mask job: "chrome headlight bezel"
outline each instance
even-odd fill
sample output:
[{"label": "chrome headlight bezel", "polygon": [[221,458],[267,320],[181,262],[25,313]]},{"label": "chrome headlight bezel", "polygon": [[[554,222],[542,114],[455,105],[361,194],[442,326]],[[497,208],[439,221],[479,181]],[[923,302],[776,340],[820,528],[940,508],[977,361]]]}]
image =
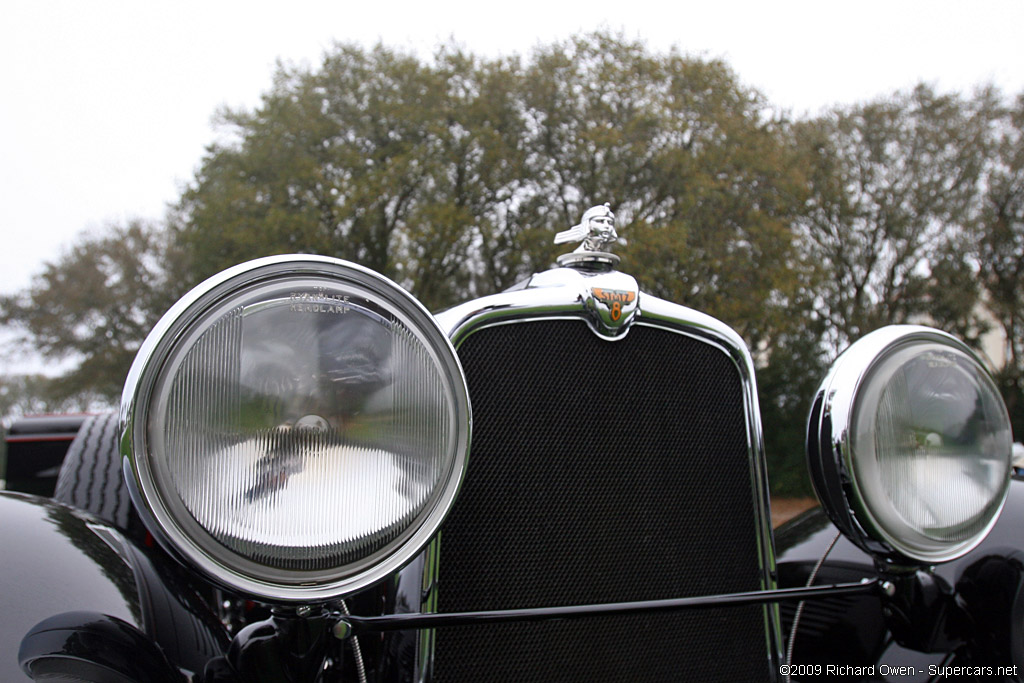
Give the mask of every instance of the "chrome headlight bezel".
[{"label": "chrome headlight bezel", "polygon": [[[851,346],[834,363],[815,396],[808,422],[807,443],[808,466],[814,491],[833,522],[856,545],[883,562],[895,564],[935,564],[949,561],[968,553],[985,538],[997,520],[1009,490],[1011,427],[1004,402],[983,364],[969,348],[953,336],[931,328],[914,325],[894,325],[871,332]],[[957,373],[958,379],[976,383],[975,388],[988,406],[985,414],[990,418],[992,451],[985,457],[993,463],[994,480],[1000,482],[961,539],[939,539],[901,514],[887,492],[893,490],[876,460],[875,445],[863,436],[867,432],[873,436],[882,393],[895,373],[935,352],[954,361],[949,373]]]},{"label": "chrome headlight bezel", "polygon": [[[127,379],[121,405],[122,433],[121,447],[130,493],[147,526],[162,546],[217,584],[264,601],[287,603],[329,601],[371,585],[391,575],[409,561],[434,536],[451,507],[462,481],[468,456],[471,422],[468,392],[459,360],[451,343],[434,318],[414,297],[386,278],[362,266],[331,258],[308,255],[290,255],[259,259],[233,267],[205,281],[176,303],[153,329],[138,354]],[[168,491],[168,482],[150,456],[156,439],[149,433],[152,409],[167,379],[200,336],[196,331],[229,308],[232,300],[240,300],[262,287],[279,289],[294,282],[317,283],[366,295],[366,301],[392,313],[416,338],[436,368],[444,388],[452,423],[449,452],[444,454],[447,466],[422,513],[389,544],[360,561],[341,567],[305,571],[260,566],[221,544]]]}]

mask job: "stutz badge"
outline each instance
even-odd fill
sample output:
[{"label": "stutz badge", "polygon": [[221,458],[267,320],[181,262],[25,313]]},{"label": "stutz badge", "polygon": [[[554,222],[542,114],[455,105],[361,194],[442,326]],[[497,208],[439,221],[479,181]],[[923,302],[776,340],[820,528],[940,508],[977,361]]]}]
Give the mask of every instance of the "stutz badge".
[{"label": "stutz badge", "polygon": [[587,278],[588,290],[585,305],[591,316],[596,331],[603,336],[612,338],[620,336],[626,332],[637,314],[639,302],[639,290],[634,277],[616,271],[597,273]]},{"label": "stutz badge", "polygon": [[637,292],[591,287],[592,296],[598,301],[603,303],[608,309],[611,321],[617,323],[622,319],[624,306],[628,307],[636,300]]}]

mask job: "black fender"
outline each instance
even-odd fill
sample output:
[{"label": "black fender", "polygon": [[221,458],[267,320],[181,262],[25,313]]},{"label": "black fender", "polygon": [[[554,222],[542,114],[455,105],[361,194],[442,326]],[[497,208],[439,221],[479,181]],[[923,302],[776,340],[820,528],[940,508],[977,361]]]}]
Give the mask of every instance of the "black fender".
[{"label": "black fender", "polygon": [[[115,528],[80,510],[38,496],[0,491],[0,567],[7,587],[0,599],[0,652],[0,681],[30,680],[21,665],[42,673],[57,671],[75,656],[74,642],[110,643],[113,649],[131,643],[133,673],[125,672],[124,680],[171,680],[170,675],[201,673],[208,660],[228,650],[229,637],[196,586],[156,549],[143,548]],[[84,663],[86,672],[118,665],[99,652],[97,661]]]},{"label": "black fender", "polygon": [[[1018,675],[1024,676],[1024,525],[1024,478],[1014,476],[1003,511],[989,535],[974,549],[958,559],[919,572],[926,579],[949,588],[966,617],[959,622],[961,644],[945,652],[938,648],[907,647],[909,639],[936,640],[935,634],[902,634],[899,624],[886,616],[892,606],[878,595],[849,596],[804,602],[794,646],[793,662],[858,666],[881,664],[891,667],[909,666],[925,675],[900,680],[929,680],[929,666],[942,666],[944,662],[1017,664]],[[778,584],[785,588],[805,585],[814,567],[839,535],[815,579],[815,585],[853,581],[880,576],[874,559],[843,536],[821,508],[813,508],[775,530]],[[781,604],[784,640],[788,646],[797,604]],[[930,620],[923,614],[907,615],[923,626]]]}]

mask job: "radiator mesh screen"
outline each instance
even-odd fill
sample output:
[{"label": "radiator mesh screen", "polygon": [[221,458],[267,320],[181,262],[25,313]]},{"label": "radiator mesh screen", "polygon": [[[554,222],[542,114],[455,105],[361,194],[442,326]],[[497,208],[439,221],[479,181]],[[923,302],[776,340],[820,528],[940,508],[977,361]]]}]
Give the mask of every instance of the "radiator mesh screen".
[{"label": "radiator mesh screen", "polygon": [[[473,443],[464,487],[441,533],[438,610],[444,612],[654,599],[761,589],[742,388],[738,371],[722,350],[675,332],[638,326],[619,342],[602,341],[580,321],[541,321],[486,328],[468,337],[458,350],[467,375],[474,414]],[[590,618],[557,622],[438,629],[434,679],[443,683],[481,681],[590,681],[767,680],[769,672],[763,608],[754,605],[643,616]]]}]

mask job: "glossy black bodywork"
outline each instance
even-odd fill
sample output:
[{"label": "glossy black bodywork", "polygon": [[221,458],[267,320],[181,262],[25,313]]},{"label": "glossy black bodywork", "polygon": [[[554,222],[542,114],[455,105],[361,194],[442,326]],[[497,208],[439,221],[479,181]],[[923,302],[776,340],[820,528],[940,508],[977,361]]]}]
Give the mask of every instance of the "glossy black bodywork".
[{"label": "glossy black bodywork", "polygon": [[[228,635],[187,575],[165,561],[159,553],[137,546],[117,530],[84,513],[40,497],[3,491],[0,495],[0,546],[3,550],[6,588],[0,601],[0,653],[0,681],[30,680],[18,664],[19,651],[41,672],[75,670],[74,658],[82,656],[82,675],[112,667],[118,658],[105,650],[131,652],[131,662],[141,667],[140,680],[167,680],[168,672],[201,672],[207,661],[228,648]],[[76,650],[74,645],[85,640],[96,647]],[[95,661],[88,661],[88,651],[95,652]]]},{"label": "glossy black bodywork", "polygon": [[[358,680],[356,660],[371,681],[408,681],[425,629],[445,624],[386,616],[422,612],[430,587],[420,583],[427,552],[393,578],[346,600],[346,608],[363,617],[350,620],[361,636],[338,640],[328,636],[335,614],[306,617],[278,614],[250,625],[232,641],[211,610],[213,594],[157,548],[144,547],[84,513],[40,497],[4,492],[0,493],[0,541],[9,583],[3,599],[1,681],[29,680],[23,668],[42,676],[64,673],[103,680],[230,682],[249,680]],[[898,681],[934,681],[937,666],[1016,666],[1024,676],[1024,532],[1016,521],[1024,517],[1024,477],[1017,476],[1011,484],[1005,509],[990,535],[966,557],[927,570],[883,566],[840,535],[813,583],[817,586],[883,579],[900,586],[891,599],[875,591],[845,590],[805,601],[794,646],[793,663],[874,668],[861,680],[882,681],[884,671],[901,671]],[[8,488],[50,494],[60,463],[85,416],[50,416],[19,420],[9,432]],[[775,531],[778,584],[783,590],[801,587],[838,532],[826,515],[816,508]],[[547,617],[527,612],[512,615],[486,614],[447,618],[467,629],[502,618],[525,622]],[[785,639],[790,639],[797,603],[768,597],[765,602],[779,601]],[[642,612],[658,605],[630,607]]]},{"label": "glossy black bodywork", "polygon": [[[328,638],[330,618],[322,612],[309,618],[277,615],[248,627],[232,643],[185,572],[155,549],[139,547],[112,528],[76,510],[39,497],[6,492],[0,495],[0,542],[5,549],[8,576],[19,576],[18,590],[5,594],[0,634],[6,653],[19,652],[21,664],[43,674],[68,667],[84,676],[102,674],[106,680],[184,681],[194,673],[193,680],[218,681],[265,680],[311,680],[319,674],[309,668],[330,661],[336,680],[354,680],[353,647],[358,647],[372,680],[405,680],[410,668],[404,652],[411,652],[417,631],[409,630],[380,639],[374,632],[403,626],[399,622],[382,628],[371,619],[353,619],[364,631],[361,644]],[[986,540],[969,555],[928,572],[883,568],[881,575],[899,581],[898,573],[922,591],[937,585],[955,600],[955,615],[928,615],[912,604],[904,620],[889,614],[900,603],[870,591],[844,591],[804,602],[793,662],[839,666],[911,667],[899,680],[928,681],[935,666],[1010,665],[1024,663],[1024,556],[1017,519],[1024,513],[1024,480],[1014,480],[1002,517]],[[777,530],[779,587],[794,588],[805,585],[809,573],[838,532],[822,511],[814,509]],[[849,583],[880,577],[875,560],[840,536],[818,574],[814,585]],[[396,581],[383,584],[349,601],[355,613],[366,615],[418,611],[414,597]],[[13,656],[0,663],[2,680],[28,680]],[[782,600],[784,635],[789,638],[796,604]],[[543,614],[512,616],[519,621],[535,621]],[[317,656],[296,658],[295,653],[305,649]],[[502,616],[478,615],[482,623]],[[931,601],[927,604],[940,609],[947,603]]]},{"label": "glossy black bodywork", "polygon": [[62,612],[34,626],[22,640],[18,655],[19,665],[35,680],[58,679],[109,681],[145,681],[153,683],[187,683],[186,675],[170,662],[159,647],[136,627],[122,620],[96,612]]},{"label": "glossy black bodywork", "polygon": [[[1024,676],[1024,534],[1019,521],[1024,515],[1024,478],[1014,476],[1003,512],[991,533],[978,547],[959,559],[931,568],[877,566],[873,558],[840,535],[815,578],[815,585],[880,577],[893,583],[896,593],[891,599],[881,595],[843,596],[805,603],[797,632],[793,655],[793,663],[862,667],[874,665],[876,674],[885,667],[910,667],[911,673],[901,674],[900,681],[931,681],[936,666],[1017,666],[1018,676]],[[821,508],[814,508],[776,530],[779,587],[805,586],[810,574],[839,532]],[[796,605],[782,605],[784,638],[790,639]]]},{"label": "glossy black bodywork", "polygon": [[[211,594],[157,548],[147,548],[84,513],[37,496],[0,492],[0,545],[5,551],[5,573],[19,580],[4,594],[1,636],[6,657],[0,662],[0,680],[29,680],[22,667],[40,675],[67,673],[106,680],[239,682],[245,680],[327,680],[357,680],[356,659],[372,681],[407,681],[422,630],[445,625],[386,616],[421,612],[424,587],[406,578],[424,575],[415,567],[429,559],[424,555],[416,559],[411,570],[347,600],[346,608],[363,617],[350,620],[362,636],[340,640],[329,638],[331,621],[339,614],[304,617],[278,614],[245,628],[232,642],[210,609]],[[899,681],[934,681],[933,671],[942,666],[1017,666],[1024,673],[1024,536],[1017,522],[1024,514],[1024,477],[1012,480],[1005,509],[988,538],[968,555],[930,570],[883,566],[840,535],[813,583],[819,586],[885,578],[903,586],[893,599],[874,591],[845,590],[805,601],[794,646],[793,663],[875,668],[861,680],[885,680],[881,667],[902,671]],[[778,586],[783,589],[800,588],[838,532],[822,510],[814,509],[776,530]],[[525,622],[546,618],[526,611],[513,615],[487,614],[447,619],[465,629],[502,618]],[[38,426],[57,437],[76,429],[81,419],[44,418]],[[763,600],[780,603],[784,638],[789,639],[797,604],[780,596]],[[36,446],[47,442],[39,429],[15,433]],[[659,605],[630,607],[641,612]]]}]

